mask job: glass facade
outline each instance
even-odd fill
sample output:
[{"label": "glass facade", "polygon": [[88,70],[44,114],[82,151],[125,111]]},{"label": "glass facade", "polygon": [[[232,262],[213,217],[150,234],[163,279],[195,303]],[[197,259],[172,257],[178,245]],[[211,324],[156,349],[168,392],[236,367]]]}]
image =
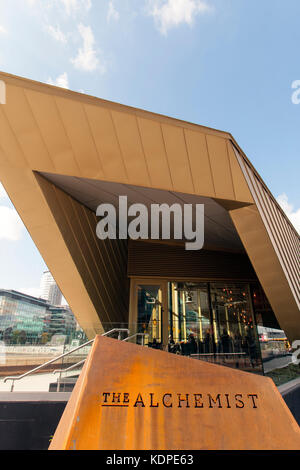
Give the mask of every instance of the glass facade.
[{"label": "glass facade", "polygon": [[41,340],[43,332],[46,328],[47,302],[43,300],[36,299],[32,297],[13,291],[0,290],[0,339],[7,344],[23,344],[27,343],[31,344],[35,344]]},{"label": "glass facade", "polygon": [[161,328],[162,324],[162,290],[160,285],[151,285],[141,284],[137,286],[138,306],[138,333],[145,333],[146,339],[146,344],[150,346],[159,348],[162,343],[162,332]]},{"label": "glass facade", "polygon": [[264,373],[272,378],[277,386],[281,384],[299,377],[300,372],[298,364],[293,362],[293,351],[284,331],[280,327],[269,303],[260,285],[258,284],[251,287],[252,299],[255,312],[262,360],[263,364]]},{"label": "glass facade", "polygon": [[[259,282],[209,281],[211,282],[160,280],[154,278],[150,281],[134,280],[136,313],[137,331],[144,334],[143,343],[148,346],[166,350],[172,353],[183,355],[251,372],[269,375],[277,384],[299,376],[299,371],[293,362],[292,349],[284,332],[280,327]],[[137,342],[142,343],[141,337]]]},{"label": "glass facade", "polygon": [[[33,297],[16,291],[0,289],[0,387],[1,391],[7,389],[1,379],[6,376],[25,372],[87,341],[86,335],[77,323],[71,310],[66,306],[54,306],[45,300]],[[73,360],[80,360],[85,352],[80,349],[80,354],[54,363],[51,371]],[[41,382],[42,391],[48,391],[48,384]]]},{"label": "glass facade", "polygon": [[252,371],[262,372],[262,364],[260,355],[259,342],[255,321],[251,305],[249,286],[245,283],[216,282],[208,283],[178,282],[170,282],[169,287],[169,342],[168,347],[169,351],[220,364]]},{"label": "glass facade", "polygon": [[245,282],[237,282],[219,281],[212,282],[164,281],[154,280],[148,283],[136,282],[137,331],[145,335],[145,344],[149,346],[167,350],[171,353],[179,354],[227,366],[258,373],[263,373],[260,338],[257,328],[254,306],[251,296],[251,286]]},{"label": "glass facade", "polygon": [[70,342],[73,338],[77,325],[77,323],[72,312],[66,306],[56,307],[49,304],[46,300],[33,297],[14,291],[0,290],[0,341],[3,341],[6,345],[15,344],[45,344],[50,341],[54,335],[60,335],[64,337],[64,342]]},{"label": "glass facade", "polygon": [[47,320],[48,326],[47,331],[49,338],[53,338],[54,335],[59,335],[65,337],[68,342],[74,337],[74,333],[76,330],[77,323],[73,314],[69,308],[65,307],[49,307],[48,310]]},{"label": "glass facade", "polygon": [[[251,282],[211,281],[212,282],[178,281],[153,279],[145,283],[135,280],[137,314],[136,319],[138,327],[136,331],[145,335],[143,343],[148,346],[167,350],[171,353],[183,355],[251,372],[269,375],[277,385],[299,377],[299,368],[293,362],[292,349],[284,332],[280,327],[259,282]],[[141,337],[137,342],[142,343]]]}]

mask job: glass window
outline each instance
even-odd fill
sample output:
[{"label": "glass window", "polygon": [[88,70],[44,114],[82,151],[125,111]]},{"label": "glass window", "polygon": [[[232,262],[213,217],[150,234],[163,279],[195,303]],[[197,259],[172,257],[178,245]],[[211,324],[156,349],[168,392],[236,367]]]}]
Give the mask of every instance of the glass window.
[{"label": "glass window", "polygon": [[[169,283],[169,312],[170,334],[169,339],[173,340],[175,344],[179,343],[186,354],[191,350],[196,354],[199,349],[199,343],[207,342],[207,338],[211,336],[211,327],[208,298],[207,285],[200,283],[194,283],[183,282],[179,283]],[[211,345],[207,344],[209,350]]]},{"label": "glass window", "polygon": [[293,364],[292,349],[284,331],[281,329],[261,286],[255,284],[252,288],[252,297],[256,319],[260,345],[261,355],[263,363],[264,373],[272,378],[277,386],[281,384],[299,377],[299,368],[297,364]]},{"label": "glass window", "polygon": [[160,285],[149,285],[141,284],[137,286],[138,318],[138,332],[146,334],[145,339],[147,345],[154,347],[161,347],[162,339],[161,324],[162,306],[162,290]]},{"label": "glass window", "polygon": [[261,373],[262,367],[257,330],[253,316],[248,284],[243,284],[220,282],[208,283],[186,282],[169,282],[169,351],[179,354],[188,355],[193,357],[228,366]]}]

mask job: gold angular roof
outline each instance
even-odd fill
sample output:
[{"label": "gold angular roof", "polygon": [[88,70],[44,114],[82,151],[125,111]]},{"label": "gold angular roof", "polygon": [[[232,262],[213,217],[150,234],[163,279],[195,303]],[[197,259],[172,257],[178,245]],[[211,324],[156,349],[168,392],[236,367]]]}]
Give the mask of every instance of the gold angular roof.
[{"label": "gold angular roof", "polygon": [[[75,206],[68,196],[38,174],[62,175],[124,184],[212,198],[228,211],[281,326],[291,338],[300,337],[299,314],[299,236],[258,174],[233,138],[231,134],[82,94],[0,72],[0,79],[6,84],[6,105],[0,105],[0,179],[44,259],[77,317],[92,335],[102,330],[98,315],[108,302],[99,290],[91,264],[100,255],[98,243],[93,234],[82,231],[84,220],[89,219],[90,227],[96,222],[84,206]],[[112,275],[102,281],[108,296]],[[126,273],[115,273],[115,279],[121,279]],[[76,216],[69,218],[71,208]],[[123,257],[126,250],[119,247]],[[89,252],[92,257],[88,263]]]}]

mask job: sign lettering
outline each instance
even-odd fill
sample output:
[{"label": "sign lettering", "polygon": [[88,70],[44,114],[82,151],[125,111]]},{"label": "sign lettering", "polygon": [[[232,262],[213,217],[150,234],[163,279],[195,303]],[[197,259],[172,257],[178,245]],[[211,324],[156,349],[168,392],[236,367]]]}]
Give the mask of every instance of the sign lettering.
[{"label": "sign lettering", "polygon": [[179,408],[183,409],[194,408],[207,409],[235,408],[239,409],[246,408],[258,409],[259,399],[258,394],[254,393],[243,394],[241,393],[232,394],[226,393],[219,393],[215,394],[207,393],[203,394],[199,393],[172,393],[168,392],[163,394],[149,393],[143,393],[131,394],[127,392],[102,392],[101,397],[101,407],[120,407],[149,408],[156,408],[160,407],[167,408]]}]

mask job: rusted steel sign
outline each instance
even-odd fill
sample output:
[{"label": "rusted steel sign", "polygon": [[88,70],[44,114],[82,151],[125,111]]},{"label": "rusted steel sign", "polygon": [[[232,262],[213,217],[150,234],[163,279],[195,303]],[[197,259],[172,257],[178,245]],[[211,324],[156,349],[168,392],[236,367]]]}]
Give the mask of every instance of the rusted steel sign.
[{"label": "rusted steel sign", "polygon": [[218,450],[245,449],[300,449],[300,429],[271,379],[264,377],[212,364],[98,336],[94,344],[53,438],[50,449],[156,450],[179,450],[214,449]]}]

